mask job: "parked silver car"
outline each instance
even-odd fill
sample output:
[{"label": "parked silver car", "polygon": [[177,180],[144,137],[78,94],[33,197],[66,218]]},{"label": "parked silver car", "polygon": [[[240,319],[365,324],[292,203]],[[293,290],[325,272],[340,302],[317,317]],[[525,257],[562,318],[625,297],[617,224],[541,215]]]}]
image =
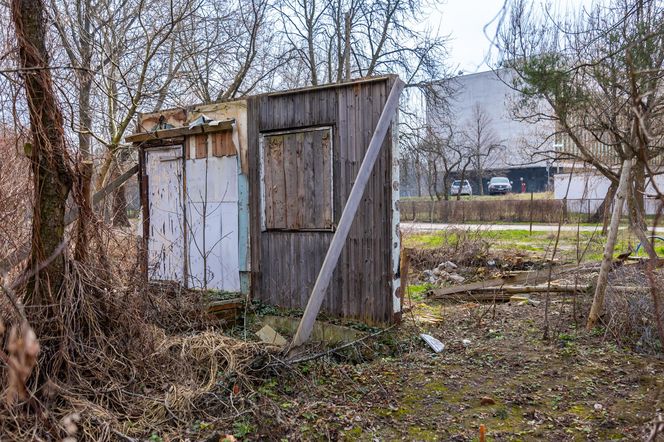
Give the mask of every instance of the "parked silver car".
[{"label": "parked silver car", "polygon": [[457,194],[466,195],[472,195],[472,188],[470,182],[467,180],[463,180],[463,185],[461,185],[461,180],[454,180],[451,186],[450,195],[459,195]]},{"label": "parked silver car", "polygon": [[504,177],[492,177],[488,185],[488,191],[490,195],[503,194],[507,193],[512,192],[512,183],[508,178]]}]

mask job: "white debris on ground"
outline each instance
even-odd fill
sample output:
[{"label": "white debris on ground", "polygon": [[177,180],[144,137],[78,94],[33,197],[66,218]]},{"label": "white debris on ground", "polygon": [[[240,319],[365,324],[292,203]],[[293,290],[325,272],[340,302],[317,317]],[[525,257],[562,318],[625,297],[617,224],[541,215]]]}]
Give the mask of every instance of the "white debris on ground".
[{"label": "white debris on ground", "polygon": [[461,284],[466,280],[466,278],[458,274],[458,266],[454,263],[450,261],[446,261],[441,263],[435,268],[431,270],[424,270],[419,278],[425,283],[438,284],[448,283]]}]

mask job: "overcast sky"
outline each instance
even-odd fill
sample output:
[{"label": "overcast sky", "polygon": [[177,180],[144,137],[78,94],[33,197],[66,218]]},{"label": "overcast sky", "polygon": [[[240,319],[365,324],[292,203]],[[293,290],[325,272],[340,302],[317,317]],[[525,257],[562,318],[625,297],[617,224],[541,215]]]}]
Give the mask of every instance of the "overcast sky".
[{"label": "overcast sky", "polygon": [[[489,24],[486,32],[490,37],[495,31],[497,20],[497,16],[506,0],[444,0],[428,14],[428,21],[422,24],[438,31],[440,35],[449,35],[450,64],[455,73],[459,70],[469,73],[487,70],[484,60],[490,49],[491,43],[485,35],[484,27]],[[590,6],[593,0],[549,0],[554,9],[562,10]],[[544,0],[532,0],[540,3]]]}]

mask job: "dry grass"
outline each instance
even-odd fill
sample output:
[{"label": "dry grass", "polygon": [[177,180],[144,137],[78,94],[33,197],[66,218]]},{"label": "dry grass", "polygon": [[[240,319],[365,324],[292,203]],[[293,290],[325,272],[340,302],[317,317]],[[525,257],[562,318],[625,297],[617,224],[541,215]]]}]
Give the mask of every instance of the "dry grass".
[{"label": "dry grass", "polygon": [[423,247],[409,248],[408,252],[411,264],[413,269],[421,270],[434,268],[441,263],[449,260],[457,264],[466,266],[483,265],[486,260],[490,247],[490,243],[480,230],[454,229],[449,229],[439,232],[433,237],[431,247]]},{"label": "dry grass", "polygon": [[[12,383],[25,386],[27,394],[16,402],[0,400],[0,432],[5,440],[57,440],[71,436],[84,440],[142,440],[148,438],[178,438],[191,432],[194,421],[216,422],[218,427],[232,428],[232,421],[239,415],[253,412],[256,404],[246,400],[276,349],[257,343],[234,339],[224,334],[216,321],[207,316],[203,294],[169,285],[145,285],[140,274],[136,250],[136,238],[125,231],[112,230],[97,222],[92,227],[90,253],[85,264],[67,258],[67,277],[61,291],[50,305],[26,306],[25,313],[39,341],[40,351],[37,365],[25,378],[27,382]],[[5,280],[3,298],[23,298],[25,288]],[[21,324],[20,316],[9,303],[4,302],[2,314],[5,324]],[[6,364],[0,368],[0,375],[6,378],[11,373]],[[199,429],[192,435],[195,439],[204,434],[204,429]]]},{"label": "dry grass", "polygon": [[[660,318],[656,317],[652,291],[628,291],[620,288],[627,286],[645,288],[649,286],[645,265],[621,266],[611,273],[607,290],[605,305],[605,314],[603,318],[603,324],[606,336],[616,341],[620,345],[628,346],[642,353],[657,354],[664,354],[664,343],[660,342],[657,329],[658,323],[664,323],[664,312],[660,312]],[[664,275],[660,270],[653,273],[655,295],[662,299],[662,289],[664,282]]]},{"label": "dry grass", "polygon": [[19,246],[28,240],[30,231],[30,221],[32,202],[32,183],[29,171],[29,159],[22,153],[23,146],[19,137],[8,132],[0,125],[0,262]]}]

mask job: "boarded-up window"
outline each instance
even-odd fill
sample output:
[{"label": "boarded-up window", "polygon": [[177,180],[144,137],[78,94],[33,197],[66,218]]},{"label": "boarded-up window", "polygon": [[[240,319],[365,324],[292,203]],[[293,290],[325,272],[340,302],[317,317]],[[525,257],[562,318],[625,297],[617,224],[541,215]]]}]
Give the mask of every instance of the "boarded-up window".
[{"label": "boarded-up window", "polygon": [[232,156],[237,154],[236,148],[232,138],[232,130],[224,130],[226,131],[215,132],[208,134],[200,134],[187,137],[186,152],[186,159],[199,159],[208,157],[210,152],[214,157]]},{"label": "boarded-up window", "polygon": [[331,230],[333,225],[332,190],[332,128],[326,127],[284,133],[266,134],[262,136],[262,159],[263,228],[269,230]]}]

